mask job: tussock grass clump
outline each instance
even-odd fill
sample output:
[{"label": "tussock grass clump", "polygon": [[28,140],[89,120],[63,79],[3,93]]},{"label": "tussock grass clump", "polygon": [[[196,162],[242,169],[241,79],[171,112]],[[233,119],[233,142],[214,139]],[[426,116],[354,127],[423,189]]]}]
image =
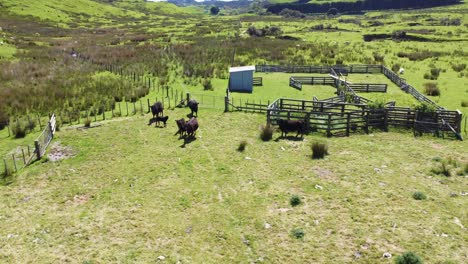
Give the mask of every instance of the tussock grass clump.
[{"label": "tussock grass clump", "polygon": [[290,199],[290,202],[291,206],[295,207],[296,206],[300,205],[302,203],[301,198],[297,195],[292,195]]},{"label": "tussock grass clump", "polygon": [[398,63],[394,64],[393,64],[392,68],[391,68],[393,72],[398,73],[401,67],[402,66]]},{"label": "tussock grass clump", "polygon": [[93,121],[89,118],[86,118],[84,122],[84,127],[88,128],[91,127],[91,122]]},{"label": "tussock grass clump", "polygon": [[453,70],[457,72],[460,72],[466,69],[466,64],[462,63],[463,64],[453,64],[451,65]]},{"label": "tussock grass clump", "polygon": [[17,138],[23,138],[27,135],[28,131],[28,123],[21,120],[18,120],[14,122],[11,127],[12,128],[12,132],[16,139]]},{"label": "tussock grass clump", "polygon": [[246,140],[242,140],[239,144],[239,145],[237,149],[239,152],[243,152],[245,150],[247,143],[247,141]]},{"label": "tussock grass clump", "polygon": [[461,107],[468,107],[468,100],[463,100],[461,103]]},{"label": "tussock grass clump", "polygon": [[412,197],[416,200],[426,200],[427,198],[427,197],[423,192],[417,191],[413,193]]},{"label": "tussock grass clump", "polygon": [[273,135],[273,128],[268,125],[261,127],[260,138],[264,141],[268,141],[272,139]]},{"label": "tussock grass clump", "polygon": [[292,237],[296,238],[297,239],[303,239],[305,235],[305,231],[303,229],[299,228],[295,228],[293,229],[292,229],[290,233]]},{"label": "tussock grass clump", "polygon": [[414,253],[412,252],[406,252],[396,258],[395,260],[395,264],[423,264],[423,262],[421,258]]},{"label": "tussock grass clump", "polygon": [[426,94],[426,95],[433,96],[440,96],[441,93],[439,88],[437,84],[438,83],[433,83],[429,82],[424,84],[424,90]]},{"label": "tussock grass clump", "polygon": [[328,145],[325,143],[319,142],[315,142],[311,144],[312,154],[312,158],[315,159],[323,159],[326,155],[330,154],[328,152]]}]

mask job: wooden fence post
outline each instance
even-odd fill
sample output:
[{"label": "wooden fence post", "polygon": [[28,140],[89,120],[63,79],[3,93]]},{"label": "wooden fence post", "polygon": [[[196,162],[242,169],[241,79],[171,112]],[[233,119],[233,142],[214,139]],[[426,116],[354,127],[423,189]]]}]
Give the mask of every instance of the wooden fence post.
[{"label": "wooden fence post", "polygon": [[122,116],[121,106],[121,102],[118,103],[119,109],[119,115]]},{"label": "wooden fence post", "polygon": [[142,101],[140,98],[140,112],[143,116],[143,110]]},{"label": "wooden fence post", "polygon": [[306,113],[305,119],[306,131],[311,131],[310,120],[310,113]]},{"label": "wooden fence post", "polygon": [[331,115],[333,114],[329,113],[328,113],[327,128],[327,137],[331,137],[332,133],[331,135]]},{"label": "wooden fence post", "polygon": [[21,151],[22,149],[22,155],[24,164],[26,165],[26,160],[24,150],[22,147]]},{"label": "wooden fence post", "polygon": [[102,106],[103,111],[102,115],[103,113],[103,120],[106,120],[105,114],[106,110],[104,106]]},{"label": "wooden fence post", "polygon": [[14,154],[12,154],[12,158],[15,170],[16,173],[18,171],[15,158]]},{"label": "wooden fence post", "polygon": [[125,101],[126,103],[127,117],[129,115],[128,106],[128,101]]},{"label": "wooden fence post", "polygon": [[387,132],[388,132],[388,109],[384,109],[384,131]]},{"label": "wooden fence post", "polygon": [[366,117],[365,130],[368,135],[369,132],[369,111],[366,111]]},{"label": "wooden fence post", "polygon": [[136,112],[136,103],[134,100],[133,104],[134,108],[133,113],[135,116]]},{"label": "wooden fence post", "polygon": [[347,113],[347,119],[346,132],[346,136],[349,137],[350,131],[350,117],[351,113]]},{"label": "wooden fence post", "polygon": [[[224,112],[228,112],[229,110],[229,98],[230,97],[226,96],[224,98],[225,107],[224,108]],[[268,124],[269,113],[268,111],[267,122]]]},{"label": "wooden fence post", "polygon": [[12,136],[11,135],[11,132],[9,124],[7,125],[8,133],[8,137]]},{"label": "wooden fence post", "polygon": [[37,117],[40,129],[42,129],[42,124],[41,123],[39,114],[37,114]]},{"label": "wooden fence post", "polygon": [[8,171],[7,163],[5,158],[3,158],[4,164],[4,174],[5,176],[9,174]]},{"label": "wooden fence post", "polygon": [[148,97],[147,101],[148,109],[148,114],[150,111],[150,100]]}]

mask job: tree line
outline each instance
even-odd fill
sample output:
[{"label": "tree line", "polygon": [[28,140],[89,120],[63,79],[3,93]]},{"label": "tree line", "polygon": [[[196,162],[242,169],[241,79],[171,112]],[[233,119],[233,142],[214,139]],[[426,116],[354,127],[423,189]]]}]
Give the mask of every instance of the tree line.
[{"label": "tree line", "polygon": [[275,4],[268,7],[267,11],[272,13],[279,14],[284,9],[296,10],[305,13],[327,13],[330,9],[335,8],[341,13],[348,13],[359,12],[367,10],[379,10],[396,9],[419,8],[427,8],[447,5],[460,4],[462,0],[400,0],[396,1],[392,0],[363,0],[365,1],[347,2],[333,2],[317,4],[319,3],[304,3],[302,0],[295,3],[289,3]]}]

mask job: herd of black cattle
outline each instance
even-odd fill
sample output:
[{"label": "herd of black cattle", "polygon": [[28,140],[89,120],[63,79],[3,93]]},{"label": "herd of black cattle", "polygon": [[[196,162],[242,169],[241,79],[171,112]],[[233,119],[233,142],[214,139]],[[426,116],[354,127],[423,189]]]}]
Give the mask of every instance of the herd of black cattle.
[{"label": "herd of black cattle", "polygon": [[[191,118],[187,121],[183,118],[176,120],[175,121],[179,130],[175,133],[183,137],[194,138],[199,125],[196,117],[194,117],[194,113],[198,118],[198,102],[192,99],[188,101],[187,105],[192,112],[188,115]],[[281,137],[286,136],[288,132],[297,132],[296,136],[297,138],[300,134],[302,138],[306,131],[306,125],[304,120],[291,120],[277,119],[278,125],[281,131]],[[150,107],[153,116],[150,120],[148,125],[155,123],[158,127],[162,121],[165,128],[167,121],[169,117],[164,115],[164,108],[162,103],[158,101]]]},{"label": "herd of black cattle", "polygon": [[[198,128],[198,122],[194,114],[198,117],[198,105],[199,103],[195,100],[189,100],[187,104],[191,111],[191,114],[189,114],[190,119],[187,121],[183,118],[175,121],[178,127],[178,130],[176,134],[180,134],[180,137],[187,136],[193,138]],[[149,125],[155,123],[158,127],[161,121],[166,127],[167,120],[170,118],[168,116],[164,116],[164,108],[162,103],[158,101],[150,107],[153,117],[149,121]]]}]

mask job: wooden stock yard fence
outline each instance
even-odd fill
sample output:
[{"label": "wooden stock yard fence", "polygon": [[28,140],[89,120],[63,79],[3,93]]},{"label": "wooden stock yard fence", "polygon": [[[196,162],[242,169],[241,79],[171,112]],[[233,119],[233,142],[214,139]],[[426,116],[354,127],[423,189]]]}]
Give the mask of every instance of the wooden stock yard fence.
[{"label": "wooden stock yard fence", "polygon": [[18,171],[32,163],[33,161],[41,159],[50,143],[52,140],[56,130],[56,119],[55,114],[51,114],[46,126],[39,136],[35,140],[33,145],[21,146],[18,147],[13,151],[5,157],[3,159],[3,169],[0,173],[3,177],[10,175],[13,173]]},{"label": "wooden stock yard fence", "polygon": [[[421,102],[427,103],[434,106],[439,110],[445,109],[428,98],[412,86],[408,84],[404,78],[402,78],[386,67],[382,65],[342,65],[320,66],[304,66],[282,65],[256,65],[256,72],[275,72],[298,73],[317,73],[324,74],[334,72],[334,76],[356,73],[381,73],[398,86],[404,91],[412,95],[416,99]],[[386,85],[384,88],[383,84],[369,84],[365,86],[349,84],[351,88],[358,92],[386,92]],[[298,83],[296,78],[295,82],[290,80],[290,86],[294,87],[298,89],[302,89],[302,85]],[[319,83],[311,83],[314,84],[321,84]]]},{"label": "wooden stock yard fence", "polygon": [[348,103],[340,101],[340,97],[336,97],[321,101],[315,100],[310,101],[306,100],[302,100],[281,98],[276,100],[267,107],[267,123],[273,125],[277,125],[277,119],[298,120],[305,120],[306,126],[308,131],[324,132],[328,137],[333,136],[348,136],[352,133],[361,132],[369,133],[369,128],[377,128],[388,132],[388,126],[406,128],[413,128],[415,134],[423,132],[431,132],[438,136],[447,133],[460,139],[462,115],[459,111],[438,110],[432,115],[430,119],[419,118],[417,117],[426,115],[409,108],[401,108],[390,106],[380,109],[370,109],[367,104]]}]

